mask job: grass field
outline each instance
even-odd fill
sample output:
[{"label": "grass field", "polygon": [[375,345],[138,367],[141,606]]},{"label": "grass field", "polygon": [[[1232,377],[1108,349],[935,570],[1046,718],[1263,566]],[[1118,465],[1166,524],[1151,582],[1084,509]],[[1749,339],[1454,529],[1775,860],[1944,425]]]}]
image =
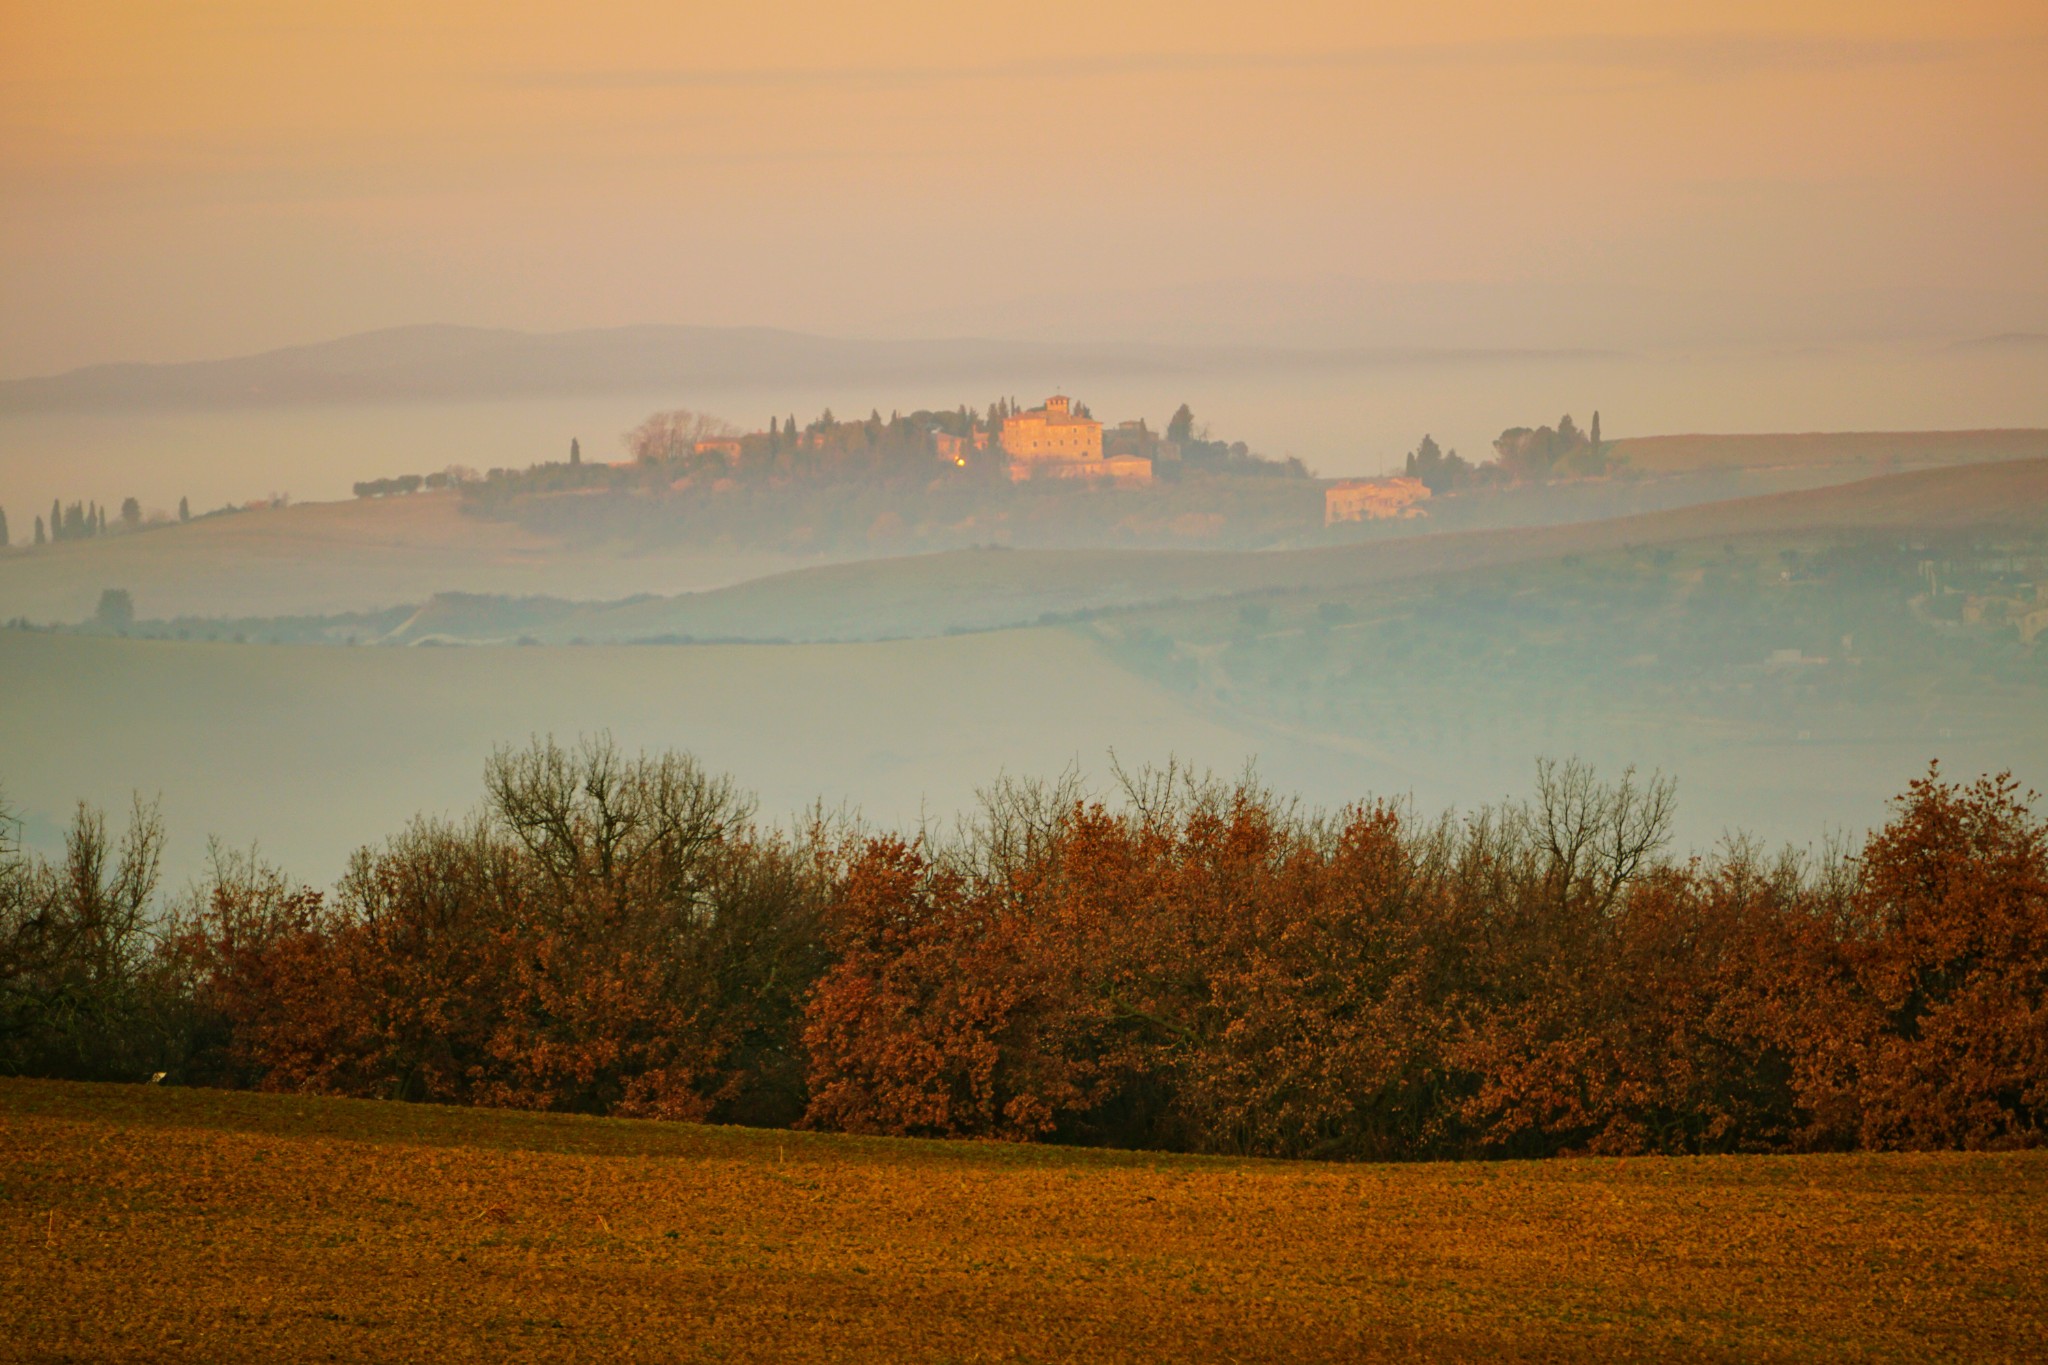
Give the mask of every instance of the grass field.
[{"label": "grass field", "polygon": [[0,1354],[16,1359],[1150,1360],[1516,1359],[2019,1359],[2039,1355],[2048,1330],[2048,1153],[1658,1159],[1407,1166],[1296,1165],[990,1145],[924,1143],[148,1088],[0,1080]]}]

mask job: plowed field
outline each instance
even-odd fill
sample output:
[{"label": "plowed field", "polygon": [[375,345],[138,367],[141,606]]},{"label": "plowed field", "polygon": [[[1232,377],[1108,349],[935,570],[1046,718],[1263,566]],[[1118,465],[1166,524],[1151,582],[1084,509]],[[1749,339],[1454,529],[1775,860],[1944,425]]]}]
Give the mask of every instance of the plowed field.
[{"label": "plowed field", "polygon": [[2026,1358],[2048,1343],[2048,1153],[1611,1160],[1361,1167],[1231,1161],[968,1144],[918,1143],[206,1092],[0,1080],[0,1357],[33,1360],[1261,1360],[1431,1358]]}]

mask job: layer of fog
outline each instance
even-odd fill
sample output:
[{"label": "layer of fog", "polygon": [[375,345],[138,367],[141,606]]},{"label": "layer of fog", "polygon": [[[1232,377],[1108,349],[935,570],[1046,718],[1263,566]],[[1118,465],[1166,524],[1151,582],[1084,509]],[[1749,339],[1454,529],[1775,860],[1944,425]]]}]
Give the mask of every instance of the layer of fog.
[{"label": "layer of fog", "polygon": [[564,458],[573,437],[591,459],[621,459],[617,436],[658,407],[688,406],[752,427],[792,412],[805,421],[827,407],[843,415],[1071,392],[1109,421],[1142,416],[1158,426],[1185,400],[1214,432],[1273,455],[1298,455],[1325,476],[1372,474],[1392,469],[1425,431],[1447,447],[1481,455],[1501,429],[1600,410],[1609,437],[1697,431],[1890,430],[2048,426],[2048,349],[1986,350],[1916,345],[1848,349],[1750,350],[1417,361],[1246,375],[1115,375],[1016,373],[893,388],[870,381],[714,388],[681,384],[668,391],[577,398],[208,411],[0,416],[0,500],[19,539],[52,500],[140,498],[146,510],[170,510],[185,496],[196,511],[280,493],[301,501],[345,497],[355,480],[462,465],[482,469]]},{"label": "layer of fog", "polygon": [[1737,741],[1707,719],[1671,714],[1654,727],[1588,731],[1505,705],[1467,718],[1433,746],[1388,748],[1368,733],[1344,742],[1202,708],[1116,665],[1078,632],[1041,630],[870,645],[388,650],[173,644],[0,632],[0,783],[31,844],[52,847],[76,800],[124,810],[134,792],[163,802],[174,880],[199,870],[209,836],[262,849],[303,879],[331,881],[355,846],[393,834],[415,815],[457,815],[475,806],[484,759],[495,744],[610,729],[626,746],[689,748],[760,795],[764,814],[795,820],[813,801],[857,807],[870,822],[905,829],[951,822],[999,772],[1050,777],[1074,765],[1107,790],[1113,759],[1132,766],[1178,758],[1229,775],[1253,759],[1269,785],[1328,807],[1374,795],[1411,797],[1424,815],[1525,793],[1537,756],[1579,751],[1610,770],[1627,761],[1677,774],[1680,847],[1706,848],[1734,829],[1804,845],[1881,821],[1886,801],[1938,754],[1952,774],[2013,766],[2024,781],[2048,780],[2048,735],[2039,726],[1779,744]]}]

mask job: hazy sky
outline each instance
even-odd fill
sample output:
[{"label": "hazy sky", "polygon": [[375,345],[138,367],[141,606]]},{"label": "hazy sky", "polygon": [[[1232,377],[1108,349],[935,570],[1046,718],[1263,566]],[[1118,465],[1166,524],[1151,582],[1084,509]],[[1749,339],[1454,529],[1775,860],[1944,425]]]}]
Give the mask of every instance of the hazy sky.
[{"label": "hazy sky", "polygon": [[548,328],[646,321],[761,323],[851,333],[1089,327],[1091,301],[1213,288],[1301,299],[1330,281],[1673,290],[1803,299],[1870,289],[2031,296],[2048,293],[2048,5],[1981,0],[1717,3],[1100,3],[595,3],[260,0],[0,0],[0,375],[44,372],[86,362],[219,355],[409,321],[452,321]]}]

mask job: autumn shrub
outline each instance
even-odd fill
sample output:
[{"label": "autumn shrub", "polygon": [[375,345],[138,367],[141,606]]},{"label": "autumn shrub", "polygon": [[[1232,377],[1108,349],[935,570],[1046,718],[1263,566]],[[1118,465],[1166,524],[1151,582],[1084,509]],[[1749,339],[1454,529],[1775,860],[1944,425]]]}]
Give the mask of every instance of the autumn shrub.
[{"label": "autumn shrub", "polygon": [[336,920],[322,894],[297,884],[253,855],[228,851],[217,844],[210,851],[208,876],[169,916],[159,952],[182,987],[182,1046],[169,1071],[178,1083],[239,1087],[288,1083],[302,1088],[340,1089],[322,1082],[329,1067],[346,1064],[353,1053],[338,1023],[348,995],[337,951]]},{"label": "autumn shrub", "polygon": [[1964,786],[1944,781],[1937,772],[1914,783],[1895,804],[1895,818],[1866,844],[1840,947],[1849,1007],[1837,1012],[1829,1052],[1850,1069],[1858,1126],[1852,1141],[1866,1147],[2002,1147],[2039,1144],[2048,1121],[2048,831],[2010,777],[1986,777]]},{"label": "autumn shrub", "polygon": [[759,830],[730,784],[679,756],[625,758],[606,740],[569,752],[550,742],[493,756],[486,813],[466,823],[423,822],[355,857],[332,902],[241,865],[220,876],[175,939],[211,1018],[222,1020],[231,1041],[217,1051],[216,1070],[264,1088],[669,1118],[791,1122],[804,1108],[803,1067],[795,1036],[801,1000],[821,963],[815,912],[823,864],[803,842]]},{"label": "autumn shrub", "polygon": [[812,1125],[882,1133],[1064,1140],[1292,1156],[1363,1157],[1734,1151],[1862,1145],[1977,1145],[2037,1142],[2047,1068],[2042,828],[2008,780],[1958,790],[1930,776],[1858,859],[1766,857],[1743,841],[1685,863],[1663,858],[1673,792],[1664,781],[1604,783],[1570,763],[1540,767],[1535,799],[1424,826],[1394,805],[1357,806],[1332,819],[1305,814],[1252,784],[1195,783],[1175,772],[1136,779],[1116,807],[1056,788],[1002,787],[963,840],[872,839],[856,855],[826,914],[830,963],[807,1005]]}]

